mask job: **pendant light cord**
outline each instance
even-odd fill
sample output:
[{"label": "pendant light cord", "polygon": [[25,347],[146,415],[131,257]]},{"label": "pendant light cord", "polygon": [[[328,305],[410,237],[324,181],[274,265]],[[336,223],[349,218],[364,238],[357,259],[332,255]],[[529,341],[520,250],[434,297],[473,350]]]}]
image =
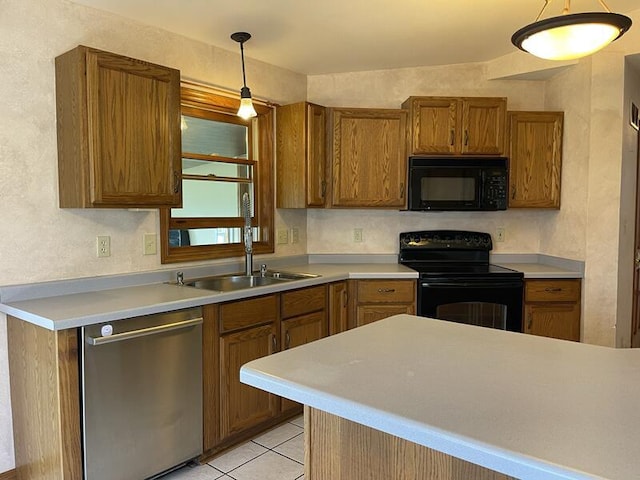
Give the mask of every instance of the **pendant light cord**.
[{"label": "pendant light cord", "polygon": [[242,65],[243,83],[243,85],[246,89],[246,82],[245,67],[244,58],[243,43],[245,42],[240,42],[241,53]]}]

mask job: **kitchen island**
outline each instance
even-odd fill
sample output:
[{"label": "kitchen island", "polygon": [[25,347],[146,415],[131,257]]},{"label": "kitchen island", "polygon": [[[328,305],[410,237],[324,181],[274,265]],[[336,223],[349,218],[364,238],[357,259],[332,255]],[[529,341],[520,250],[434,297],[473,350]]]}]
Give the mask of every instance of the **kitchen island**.
[{"label": "kitchen island", "polygon": [[640,393],[640,351],[613,349],[405,315],[399,315],[251,362],[241,368],[241,381],[306,405],[307,480],[330,478],[356,480],[361,478],[430,479],[492,478],[553,479],[637,479],[640,463],[634,444],[640,430],[640,409],[636,408]]}]

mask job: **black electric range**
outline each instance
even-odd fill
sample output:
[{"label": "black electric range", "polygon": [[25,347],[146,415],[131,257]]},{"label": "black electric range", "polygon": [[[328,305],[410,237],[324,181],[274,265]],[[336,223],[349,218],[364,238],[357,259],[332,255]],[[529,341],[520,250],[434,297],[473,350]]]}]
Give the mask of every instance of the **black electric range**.
[{"label": "black electric range", "polygon": [[411,268],[419,272],[417,315],[464,323],[522,332],[523,273],[489,263],[489,254],[492,249],[492,239],[489,233],[454,230],[431,230],[427,231],[405,232],[400,234],[399,263]]}]

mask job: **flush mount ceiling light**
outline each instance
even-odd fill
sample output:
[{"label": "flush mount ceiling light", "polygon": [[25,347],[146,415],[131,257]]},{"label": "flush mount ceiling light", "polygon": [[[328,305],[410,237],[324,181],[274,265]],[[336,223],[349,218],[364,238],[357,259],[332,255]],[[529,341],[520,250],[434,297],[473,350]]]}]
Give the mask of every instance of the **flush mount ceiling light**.
[{"label": "flush mount ceiling light", "polygon": [[236,32],[231,35],[231,39],[239,43],[240,43],[241,56],[242,64],[243,86],[241,89],[241,96],[240,107],[236,115],[244,119],[248,119],[257,116],[257,112],[253,106],[250,89],[246,86],[246,82],[244,58],[243,44],[251,38],[250,34],[246,32]]},{"label": "flush mount ceiling light", "polygon": [[631,19],[623,15],[612,13],[603,0],[598,0],[605,11],[569,14],[570,0],[565,0],[564,8],[560,16],[539,20],[548,5],[553,0],[545,0],[544,5],[534,23],[528,25],[515,32],[512,37],[512,43],[522,50],[541,58],[553,60],[565,60],[574,59],[589,55],[603,48],[624,34],[630,27],[632,23]]}]

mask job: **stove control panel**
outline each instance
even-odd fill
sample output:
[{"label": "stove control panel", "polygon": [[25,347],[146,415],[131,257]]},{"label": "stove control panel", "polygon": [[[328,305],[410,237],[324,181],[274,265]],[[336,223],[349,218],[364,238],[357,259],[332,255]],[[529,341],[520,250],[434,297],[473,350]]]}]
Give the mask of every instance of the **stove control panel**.
[{"label": "stove control panel", "polygon": [[406,232],[400,233],[400,250],[419,249],[433,249],[444,250],[448,249],[469,250],[492,250],[492,242],[490,234],[482,232],[478,232],[451,230],[431,230],[429,231]]}]

